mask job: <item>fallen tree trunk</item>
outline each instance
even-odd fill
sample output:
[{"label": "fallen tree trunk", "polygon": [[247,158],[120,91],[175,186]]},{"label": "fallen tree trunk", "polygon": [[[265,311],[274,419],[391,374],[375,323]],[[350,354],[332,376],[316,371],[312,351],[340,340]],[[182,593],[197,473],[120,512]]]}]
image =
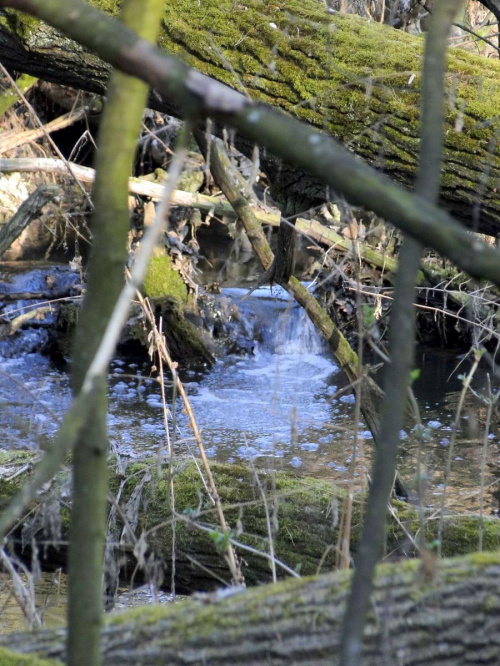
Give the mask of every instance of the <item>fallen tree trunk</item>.
[{"label": "fallen tree trunk", "polygon": [[[102,635],[103,661],[107,666],[208,664],[212,666],[234,665],[249,666],[296,664],[337,665],[341,622],[350,575],[347,571],[304,580],[291,580],[261,588],[211,595],[165,607],[143,607],[109,618]],[[433,579],[426,579],[417,562],[378,566],[373,598],[373,609],[366,626],[363,658],[359,666],[415,666],[422,664],[433,666],[498,665],[500,658],[500,608],[499,597],[500,555],[496,553],[442,561]],[[14,652],[3,663],[16,665],[15,654],[22,653],[64,660],[64,630],[2,636],[0,642]]]},{"label": "fallen tree trunk", "polygon": [[14,215],[0,230],[0,257],[7,251],[12,244],[21,234],[31,221],[39,217],[44,207],[56,197],[59,192],[59,187],[52,185],[42,185],[37,188],[21,205],[18,210]]},{"label": "fallen tree trunk", "polygon": [[[229,581],[229,572],[223,556],[223,545],[231,538],[240,557],[248,585],[270,582],[270,542],[271,537],[279,575],[288,575],[292,572],[308,575],[335,569],[339,516],[346,493],[331,482],[279,472],[256,471],[237,465],[212,463],[211,467],[231,533],[225,536],[218,526],[216,514],[195,461],[179,461],[174,470],[175,515],[167,504],[169,483],[168,466],[163,466],[159,475],[157,460],[130,464],[124,473],[110,466],[110,487],[120,509],[112,512],[114,529],[110,539],[121,544],[117,557],[127,555],[122,572],[126,577],[135,574],[136,558],[132,555],[152,554],[167,573],[165,580],[169,581],[175,537],[175,581],[177,590],[186,592],[211,589]],[[64,564],[69,510],[66,498],[60,496],[61,483],[57,482],[36,506],[32,506],[23,528],[14,535],[14,542],[30,547],[33,539],[41,545],[53,547],[48,552],[53,564]],[[412,555],[416,553],[415,538],[421,528],[416,509],[407,503],[393,501],[388,517],[386,552]],[[445,517],[442,553],[447,556],[471,553],[478,548],[479,517],[473,516],[450,516]],[[0,510],[25,482],[30,470],[30,457],[22,456],[14,463],[18,454],[3,456],[0,480]],[[495,550],[500,542],[500,520],[486,517],[483,522],[483,548]],[[351,535],[351,550],[355,551],[360,536],[364,494],[355,495]],[[437,537],[438,519],[425,521],[425,542],[431,542]],[[265,507],[273,517],[274,531],[269,536]],[[61,521],[54,520],[58,512]]]},{"label": "fallen tree trunk", "polygon": [[[420,70],[422,40],[395,30],[354,16],[329,15],[323,4],[313,0],[289,1],[284,5],[256,0],[240,5],[227,0],[205,6],[176,0],[167,4],[160,45],[168,51],[179,55],[200,71],[285,110],[320,128],[325,128],[352,150],[388,173],[399,182],[411,187],[417,166],[418,148]],[[500,228],[500,201],[497,195],[500,178],[500,148],[496,137],[497,111],[500,102],[499,63],[455,49],[450,52],[448,76],[451,103],[445,129],[445,165],[442,180],[442,203],[458,218],[477,230],[496,235]],[[5,20],[0,22],[0,51],[5,65],[32,73],[43,78],[97,92],[104,93],[109,70],[101,61],[55,31],[15,12],[1,10]],[[304,209],[325,199],[325,187],[264,155],[262,159],[289,211]],[[156,95],[151,98],[151,105],[169,112],[177,110]],[[119,3],[93,0],[93,4],[115,11]]]}]

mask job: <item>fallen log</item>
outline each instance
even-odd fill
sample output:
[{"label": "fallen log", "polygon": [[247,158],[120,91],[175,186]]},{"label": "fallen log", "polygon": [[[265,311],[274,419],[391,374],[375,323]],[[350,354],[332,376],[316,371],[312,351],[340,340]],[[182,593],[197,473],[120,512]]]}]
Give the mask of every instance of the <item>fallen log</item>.
[{"label": "fallen log", "polygon": [[[125,555],[122,573],[129,578],[136,566],[135,554],[149,552],[166,572],[165,583],[169,582],[175,538],[175,584],[178,591],[208,590],[229,581],[229,572],[221,552],[222,545],[231,538],[240,557],[247,585],[265,583],[271,581],[270,548],[271,538],[279,575],[299,574],[310,575],[335,569],[338,536],[338,519],[346,493],[331,482],[280,472],[254,470],[237,465],[210,463],[231,533],[225,535],[220,530],[214,508],[194,460],[179,460],[174,468],[175,512],[170,509],[167,502],[169,484],[168,465],[159,466],[156,459],[128,465],[126,471],[110,466],[110,487],[120,509],[112,512],[116,521],[112,539],[120,543],[119,558]],[[33,539],[45,548],[50,544],[49,556],[56,565],[64,564],[69,510],[66,498],[59,495],[62,482],[60,478],[31,509],[23,528],[13,533],[12,542],[29,547]],[[417,510],[409,504],[396,501],[391,504],[388,520],[386,552],[413,556],[417,550],[415,543],[420,527]],[[445,518],[442,549],[445,556],[472,553],[478,548],[479,520],[477,516],[449,516]],[[22,486],[31,471],[32,456],[9,453],[0,458],[0,510]],[[500,544],[500,521],[495,518],[483,518],[483,548],[493,550]],[[351,551],[355,551],[360,536],[364,494],[355,494],[351,536]],[[438,519],[425,520],[425,542],[434,542],[438,531]],[[266,507],[273,519],[273,530],[270,536],[266,517]],[[60,522],[53,520],[59,511]]]},{"label": "fallen log", "polygon": [[[269,3],[257,0],[240,5],[227,0],[205,6],[176,0],[166,5],[160,44],[167,52],[175,53],[197,69],[259,99],[279,107],[317,127],[324,128],[358,154],[406,186],[412,186],[418,155],[420,69],[423,40],[358,17],[329,14],[324,4],[309,0]],[[456,217],[477,230],[497,236],[500,226],[500,202],[497,193],[500,176],[500,147],[496,139],[497,113],[500,96],[498,61],[482,58],[456,48],[449,53],[448,83],[450,99],[445,130],[445,163],[442,180],[442,202]],[[103,94],[110,68],[56,31],[31,19],[9,10],[1,10],[6,19],[0,22],[0,48],[3,64],[50,80]],[[289,212],[303,210],[325,198],[325,186],[262,155],[262,163],[271,174]],[[156,95],[151,98],[151,106],[175,113],[172,104]],[[116,13],[119,2],[106,2],[106,10]]]},{"label": "fallen log", "polygon": [[[103,663],[107,666],[208,664],[212,666],[234,665],[249,666],[297,664],[330,666],[338,663],[340,627],[350,575],[348,571],[308,579],[287,581],[259,588],[216,593],[168,606],[141,607],[109,618],[102,633]],[[420,663],[429,666],[497,665],[500,660],[500,556],[498,552],[474,555],[442,561],[431,578],[427,577],[417,561],[378,566],[373,597],[373,609],[365,629],[363,658],[359,666],[415,666]],[[64,661],[65,630],[57,630],[0,636],[0,643],[13,651],[3,664],[17,664],[16,654],[30,655]]]},{"label": "fallen log", "polygon": [[[297,218],[295,226],[296,231],[327,247],[331,247],[345,253],[358,254],[365,262],[391,274],[396,273],[397,261],[394,257],[378,251],[366,244],[355,242],[342,236],[334,230],[313,219]],[[64,176],[70,170],[72,175],[81,183],[93,184],[95,174],[94,169],[73,163],[51,158],[0,158],[0,173],[27,172],[39,172],[54,173]],[[171,199],[174,206],[195,208],[214,217],[235,219],[236,215],[231,205],[224,197],[174,190]],[[128,181],[129,193],[146,197],[157,203],[163,198],[164,185],[141,178],[129,177]],[[281,220],[281,212],[275,208],[253,205],[254,214],[261,224],[278,227]],[[420,281],[424,282],[424,275],[420,274]]]},{"label": "fallen log", "polygon": [[54,185],[42,185],[37,188],[21,205],[17,211],[13,216],[0,230],[0,258],[29,224],[33,220],[40,216],[43,208],[56,197],[59,192],[59,187]]}]

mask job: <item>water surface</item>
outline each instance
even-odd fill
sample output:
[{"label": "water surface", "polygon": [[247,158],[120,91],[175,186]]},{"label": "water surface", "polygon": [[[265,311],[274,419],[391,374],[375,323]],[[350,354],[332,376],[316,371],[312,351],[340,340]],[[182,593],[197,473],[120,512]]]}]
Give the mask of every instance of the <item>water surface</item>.
[{"label": "water surface", "polygon": [[[346,381],[334,358],[301,309],[293,304],[282,290],[263,288],[241,303],[245,290],[225,290],[225,297],[231,297],[241,308],[244,327],[259,334],[253,355],[227,357],[218,361],[210,371],[183,373],[183,378],[208,455],[214,459],[236,462],[253,459],[257,464],[347,482],[354,449],[354,396],[342,392]],[[68,376],[39,354],[33,353],[0,359],[0,424],[3,448],[25,448],[48,445],[56,432],[58,422],[70,400]],[[424,438],[418,438],[409,426],[402,433],[400,468],[410,484],[416,485],[416,462],[418,447],[423,448],[426,477],[426,504],[437,505],[442,491],[443,471],[447,460],[458,394],[462,384],[458,374],[469,372],[467,363],[454,372],[456,356],[427,352],[418,358],[422,373],[415,386],[424,428]],[[123,459],[167,452],[160,385],[150,374],[149,361],[132,362],[117,358],[111,366],[109,426],[112,447]],[[450,504],[460,508],[477,509],[484,430],[483,425],[485,409],[466,408],[461,419],[462,426],[452,458]],[[183,406],[177,400],[168,412],[169,434],[177,452],[197,451]],[[357,424],[358,440],[354,477],[359,488],[365,483],[372,447],[371,435],[361,419]],[[497,432],[492,428],[488,442],[488,462],[498,462]],[[483,391],[486,384],[485,371],[479,371],[474,380],[474,390]],[[496,508],[496,501],[488,494],[487,507]],[[485,483],[494,482],[488,472]]]}]

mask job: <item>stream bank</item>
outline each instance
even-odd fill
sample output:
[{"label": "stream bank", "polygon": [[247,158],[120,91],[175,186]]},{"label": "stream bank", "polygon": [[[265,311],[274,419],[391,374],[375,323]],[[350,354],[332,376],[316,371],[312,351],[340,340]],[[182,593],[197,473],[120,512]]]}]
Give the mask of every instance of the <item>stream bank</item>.
[{"label": "stream bank", "polygon": [[[251,459],[262,466],[330,479],[341,484],[348,484],[355,440],[354,397],[345,390],[346,381],[335,360],[302,310],[279,288],[260,288],[244,301],[247,290],[234,288],[200,297],[200,315],[190,323],[204,332],[218,358],[210,368],[202,361],[189,368],[181,366],[181,375],[193,406],[207,454],[214,460],[236,462]],[[70,396],[66,364],[58,353],[53,363],[51,333],[58,316],[50,311],[44,317],[27,322],[20,331],[0,341],[0,374],[1,424],[4,434],[3,447],[27,449],[49,446]],[[126,345],[112,363],[109,386],[110,415],[108,419],[112,449],[119,456],[134,459],[166,451],[166,443],[160,386],[145,353]],[[414,386],[424,427],[425,505],[438,506],[458,395],[462,386],[461,374],[466,374],[470,366],[467,360],[457,367],[456,354],[422,350],[417,365],[422,371]],[[453,455],[448,501],[453,508],[477,510],[484,432],[480,414],[485,410],[469,397],[460,422],[464,424]],[[49,283],[53,290],[49,296],[65,293],[73,301],[79,297],[78,272],[51,267],[26,274],[16,270],[11,281],[4,280],[4,317],[28,304],[22,297],[31,292],[46,298]],[[171,403],[170,437],[178,454],[197,451],[181,404]],[[421,439],[414,429],[405,428],[399,468],[414,490],[416,461]],[[361,419],[357,424],[359,442],[356,453],[355,484],[363,489],[371,458],[371,435]],[[493,425],[488,438],[486,487],[488,511],[497,511],[493,470],[499,467],[497,431]],[[484,394],[488,372],[479,368],[473,380],[473,390]],[[173,397],[167,385],[167,400]]]}]

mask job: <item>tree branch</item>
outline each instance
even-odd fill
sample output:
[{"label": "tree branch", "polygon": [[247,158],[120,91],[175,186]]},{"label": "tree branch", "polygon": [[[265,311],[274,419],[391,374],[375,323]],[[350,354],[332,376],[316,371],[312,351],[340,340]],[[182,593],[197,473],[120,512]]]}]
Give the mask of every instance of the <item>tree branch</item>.
[{"label": "tree branch", "polygon": [[77,0],[0,0],[0,7],[12,7],[29,12],[48,22],[96,53],[112,65],[147,82],[166,98],[174,99],[180,111],[186,115],[212,116],[224,124],[232,125],[251,141],[260,144],[290,164],[298,167],[324,182],[342,195],[351,203],[369,208],[424,244],[434,248],[472,276],[490,280],[500,286],[500,253],[477,239],[471,240],[469,232],[444,212],[424,198],[413,195],[355,157],[327,134],[315,130],[301,122],[260,103],[251,102],[247,97],[189,68],[179,60],[150,45],[114,19]]}]

